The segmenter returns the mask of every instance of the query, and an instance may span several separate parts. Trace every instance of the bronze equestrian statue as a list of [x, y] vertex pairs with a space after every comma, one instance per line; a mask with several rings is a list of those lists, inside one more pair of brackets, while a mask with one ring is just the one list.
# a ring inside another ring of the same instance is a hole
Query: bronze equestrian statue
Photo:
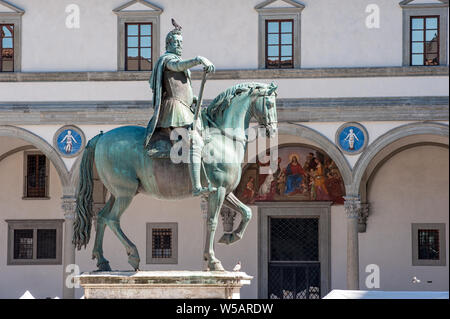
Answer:
[[[105, 229], [108, 225], [125, 247], [129, 263], [135, 270], [139, 269], [140, 258], [136, 247], [123, 232], [120, 226], [120, 218], [136, 194], [141, 193], [165, 200], [177, 200], [199, 195], [206, 196], [208, 204], [207, 227], [204, 255], [209, 269], [223, 271], [223, 266], [214, 253], [214, 238], [219, 214], [223, 204], [238, 211], [242, 216], [240, 224], [232, 233], [225, 233], [218, 242], [229, 244], [241, 239], [251, 217], [251, 209], [238, 200], [233, 191], [239, 183], [242, 172], [241, 168], [247, 144], [247, 132], [251, 118], [255, 118], [269, 136], [276, 134], [277, 124], [276, 101], [276, 84], [242, 83], [229, 88], [217, 96], [208, 107], [202, 110], [199, 119], [195, 122], [195, 110], [190, 110], [193, 105], [200, 110], [201, 97], [197, 103], [192, 93], [189, 69], [202, 63], [206, 72], [214, 72], [214, 65], [203, 57], [187, 60], [181, 60], [182, 35], [179, 26], [166, 37], [166, 52], [155, 64], [150, 80], [153, 96], [154, 114], [146, 129], [138, 126], [124, 126], [96, 136], [90, 140], [85, 149], [81, 160], [73, 243], [79, 249], [89, 243], [93, 213], [92, 208], [93, 170], [94, 162], [101, 181], [112, 195], [97, 216], [96, 234], [92, 257], [97, 259], [97, 266], [99, 271], [111, 271], [109, 263], [103, 255], [103, 239]], [[173, 148], [181, 144], [189, 144], [189, 161], [173, 162]], [[170, 141], [172, 131], [182, 128], [188, 129], [188, 141]], [[200, 182], [206, 183], [209, 187], [202, 187]]]

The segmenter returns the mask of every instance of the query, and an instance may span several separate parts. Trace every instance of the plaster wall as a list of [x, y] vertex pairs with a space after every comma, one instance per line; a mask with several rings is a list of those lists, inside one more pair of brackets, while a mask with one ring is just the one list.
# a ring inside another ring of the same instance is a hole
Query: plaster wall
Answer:
[[[301, 15], [301, 27], [302, 67], [383, 66], [400, 66], [402, 62], [402, 10], [397, 1], [383, 0], [370, 1], [342, 0], [304, 0], [305, 8]], [[80, 6], [80, 29], [67, 28], [65, 22], [68, 15], [65, 11], [67, 3], [56, 0], [16, 0], [12, 2], [26, 11], [23, 17], [23, 51], [22, 68], [23, 72], [48, 71], [113, 71], [117, 69], [117, 17], [112, 10], [128, 1], [122, 0], [103, 1], [99, 0], [74, 0], [69, 3]], [[183, 28], [184, 44], [184, 57], [204, 55], [222, 69], [257, 68], [258, 58], [258, 14], [254, 7], [262, 0], [241, 1], [237, 0], [219, 1], [195, 0], [190, 1], [160, 0], [151, 2], [165, 10], [161, 13], [160, 48], [164, 52], [165, 36], [172, 27], [170, 18], [174, 17]], [[380, 24], [379, 28], [368, 28], [365, 21], [371, 12], [366, 12], [366, 7], [370, 4], [375, 4], [379, 7]], [[284, 3], [279, 1], [269, 7], [289, 7]], [[143, 8], [136, 5], [136, 10]]]
[[35, 298], [41, 298], [61, 296], [62, 288], [62, 265], [7, 265], [7, 244], [8, 226], [5, 219], [65, 219], [61, 206], [62, 189], [57, 172], [50, 162], [49, 185], [49, 200], [23, 200], [23, 152], [19, 152], [4, 159], [0, 163], [0, 207], [0, 298], [9, 298], [18, 299], [27, 289]]
[[[448, 96], [449, 77], [425, 77], [339, 78], [298, 79], [226, 80], [210, 80], [205, 84], [204, 99], [213, 99], [226, 89], [239, 83], [250, 82], [274, 83], [278, 85], [278, 98], [321, 98], [344, 97], [386, 97], [409, 96]], [[127, 100], [152, 101], [152, 92], [147, 81], [110, 81], [101, 82], [5, 82], [0, 84], [0, 101], [8, 102], [13, 101], [17, 102], [26, 101], [40, 102], [49, 101], [122, 101]], [[200, 80], [192, 80], [194, 94], [198, 94], [200, 86]]]
[[[395, 155], [385, 163], [376, 173], [368, 189], [368, 201], [370, 205], [370, 212], [366, 233], [359, 234], [360, 268], [360, 288], [365, 290], [365, 267], [370, 264], [377, 264], [380, 269], [380, 290], [408, 290], [441, 291], [448, 290], [448, 253], [449, 241], [448, 232], [449, 214], [449, 184], [448, 173], [449, 153], [448, 148], [433, 146], [420, 146], [405, 150]], [[446, 223], [446, 266], [412, 266], [412, 245], [411, 223]], [[411, 279], [415, 276], [422, 281], [418, 284], [412, 284]]]

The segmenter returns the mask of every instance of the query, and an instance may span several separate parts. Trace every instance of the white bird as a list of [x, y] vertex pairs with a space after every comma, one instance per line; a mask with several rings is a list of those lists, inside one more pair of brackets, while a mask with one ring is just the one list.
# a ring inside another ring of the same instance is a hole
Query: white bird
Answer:
[[233, 269], [234, 272], [237, 272], [241, 270], [241, 263], [239, 260], [238, 262]]
[[412, 279], [412, 283], [420, 283], [421, 282], [415, 275]]

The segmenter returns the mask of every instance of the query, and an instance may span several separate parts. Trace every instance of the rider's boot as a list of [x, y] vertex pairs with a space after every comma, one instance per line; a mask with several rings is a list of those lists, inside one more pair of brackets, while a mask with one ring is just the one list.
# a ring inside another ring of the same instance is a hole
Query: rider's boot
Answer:
[[193, 196], [198, 196], [203, 194], [212, 192], [217, 191], [217, 188], [212, 186], [208, 181], [208, 187], [202, 187], [201, 182], [201, 155], [203, 144], [203, 142], [200, 137], [196, 130], [190, 131], [190, 155], [189, 168], [193, 191]]

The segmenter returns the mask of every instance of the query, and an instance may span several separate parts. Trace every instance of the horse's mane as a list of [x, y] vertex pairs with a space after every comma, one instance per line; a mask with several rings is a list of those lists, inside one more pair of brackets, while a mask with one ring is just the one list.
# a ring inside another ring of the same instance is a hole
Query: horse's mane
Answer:
[[218, 95], [209, 105], [204, 112], [211, 118], [214, 120], [218, 115], [223, 113], [231, 103], [231, 101], [234, 97], [243, 93], [249, 96], [253, 93], [254, 89], [261, 88], [267, 88], [268, 84], [253, 82], [243, 83], [237, 84], [227, 89]]

